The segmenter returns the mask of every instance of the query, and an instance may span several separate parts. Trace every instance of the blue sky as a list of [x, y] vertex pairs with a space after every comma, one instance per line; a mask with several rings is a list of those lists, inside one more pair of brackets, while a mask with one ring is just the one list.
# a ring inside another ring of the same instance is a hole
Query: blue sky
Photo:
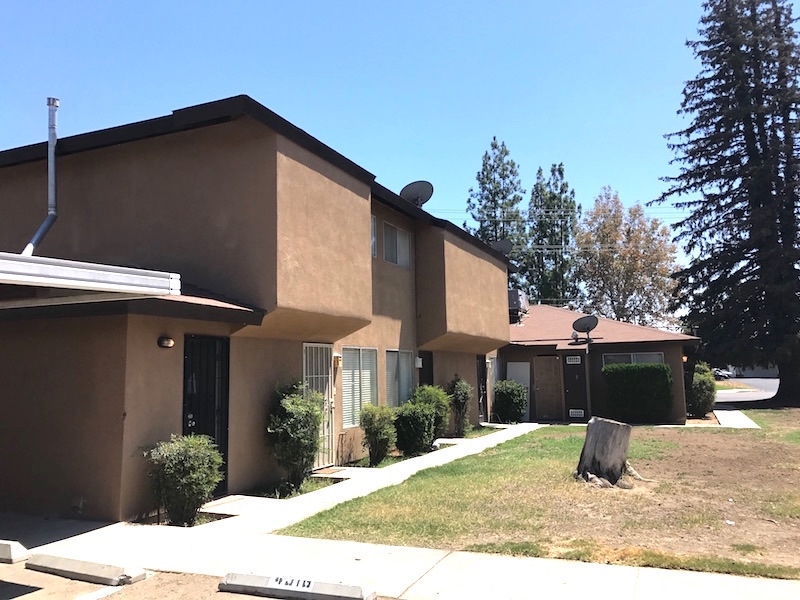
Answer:
[[[697, 74], [698, 66], [683, 42], [696, 37], [701, 0], [562, 0], [505, 2], [363, 1], [276, 2], [144, 1], [131, 2], [2, 0], [0, 8], [0, 150], [46, 139], [46, 96], [60, 97], [59, 134], [65, 136], [168, 114], [174, 109], [243, 93], [249, 95], [378, 176], [379, 182], [396, 191], [415, 179], [430, 179], [436, 191], [426, 210], [460, 224], [464, 221], [466, 198], [493, 135], [505, 141], [519, 167], [525, 189], [530, 190], [538, 167], [562, 162], [579, 201], [587, 209], [603, 185], [612, 186], [626, 204], [650, 201], [666, 188], [658, 178], [675, 172], [663, 135], [686, 125], [677, 115], [683, 83]], [[674, 222], [677, 212], [664, 206], [647, 209], [648, 215]]]

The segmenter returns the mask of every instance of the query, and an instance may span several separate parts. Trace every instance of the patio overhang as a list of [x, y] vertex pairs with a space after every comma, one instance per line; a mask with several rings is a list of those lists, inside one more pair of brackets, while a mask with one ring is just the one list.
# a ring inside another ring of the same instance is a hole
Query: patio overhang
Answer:
[[64, 295], [74, 295], [76, 291], [121, 294], [140, 296], [181, 295], [180, 274], [148, 270], [35, 256], [24, 256], [15, 254], [0, 252], [0, 285], [22, 286], [26, 288], [43, 288], [72, 290]]

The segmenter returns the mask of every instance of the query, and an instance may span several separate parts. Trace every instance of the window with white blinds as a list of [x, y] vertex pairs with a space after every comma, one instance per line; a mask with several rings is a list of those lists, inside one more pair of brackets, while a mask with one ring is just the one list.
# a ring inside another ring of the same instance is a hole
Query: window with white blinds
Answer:
[[392, 406], [398, 406], [409, 398], [412, 392], [413, 384], [413, 356], [412, 352], [406, 351], [386, 351], [386, 367], [387, 379], [386, 383], [387, 395], [387, 405]]
[[367, 404], [377, 404], [377, 350], [364, 348], [344, 348], [342, 352], [342, 396], [343, 428], [359, 426], [359, 417], [362, 407]]

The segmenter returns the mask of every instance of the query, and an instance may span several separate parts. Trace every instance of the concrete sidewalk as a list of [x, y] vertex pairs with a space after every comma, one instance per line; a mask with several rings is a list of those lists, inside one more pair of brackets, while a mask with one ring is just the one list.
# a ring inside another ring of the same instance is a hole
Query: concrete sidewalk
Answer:
[[557, 598], [566, 600], [584, 598], [639, 600], [680, 597], [684, 600], [724, 597], [728, 600], [800, 598], [800, 581], [771, 580], [559, 560], [516, 557], [339, 541], [284, 537], [270, 533], [349, 499], [401, 482], [420, 470], [470, 455], [543, 426], [523, 423], [480, 438], [464, 441], [429, 454], [381, 469], [347, 469], [350, 480], [289, 500], [279, 500], [233, 496], [208, 504], [204, 510], [236, 516], [190, 529], [119, 523], [37, 548], [36, 552], [107, 564], [136, 565], [149, 570], [204, 574], [221, 577], [230, 572], [296, 576], [317, 581], [360, 585], [385, 597], [407, 600], [462, 600], [474, 598]]

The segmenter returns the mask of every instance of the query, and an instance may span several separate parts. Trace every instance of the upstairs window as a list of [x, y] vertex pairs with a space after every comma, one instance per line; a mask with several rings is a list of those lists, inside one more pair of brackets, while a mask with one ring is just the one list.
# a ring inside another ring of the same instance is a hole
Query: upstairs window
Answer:
[[376, 217], [372, 214], [371, 221], [371, 254], [374, 259], [377, 255], [377, 234]]
[[388, 223], [384, 223], [384, 259], [388, 262], [403, 267], [409, 267], [410, 261], [410, 235], [406, 232]]

